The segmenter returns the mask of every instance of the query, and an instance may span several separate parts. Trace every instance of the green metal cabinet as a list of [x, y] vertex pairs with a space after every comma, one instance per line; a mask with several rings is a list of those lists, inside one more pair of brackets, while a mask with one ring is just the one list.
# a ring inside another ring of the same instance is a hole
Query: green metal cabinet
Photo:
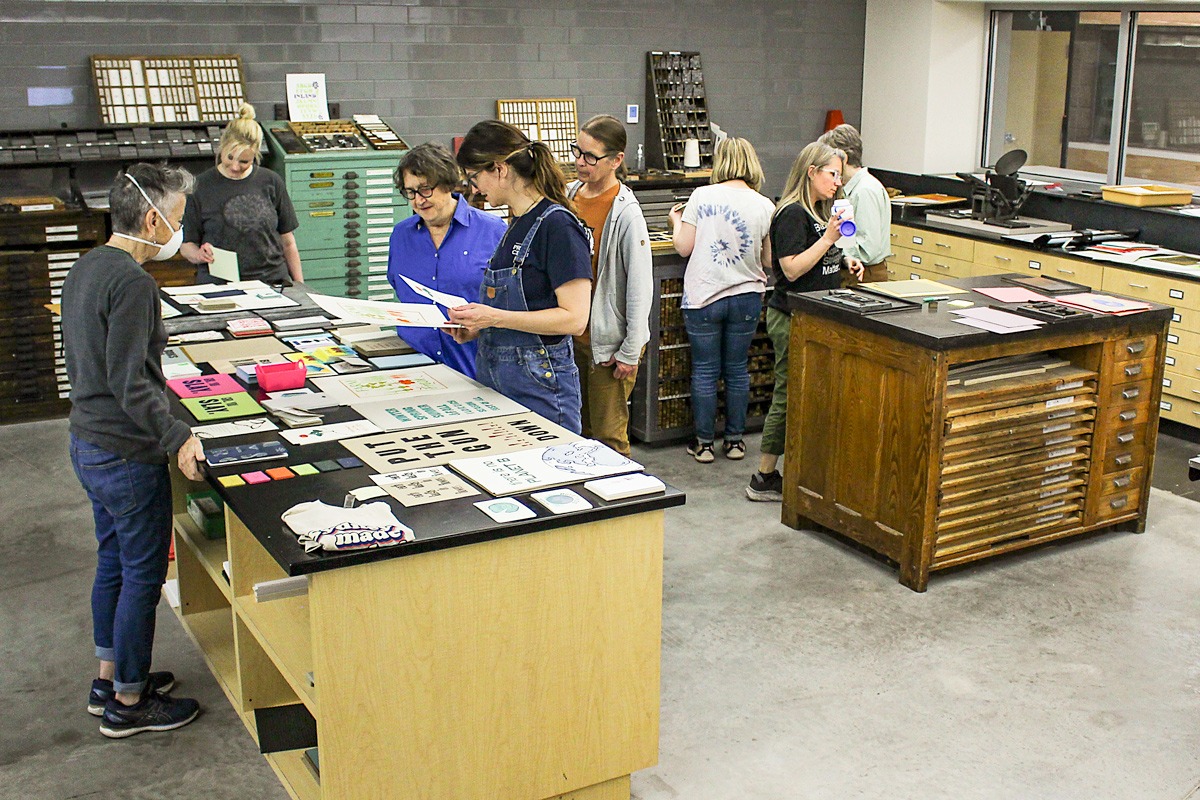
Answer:
[[[305, 282], [322, 293], [366, 299], [395, 299], [386, 277], [389, 240], [393, 225], [412, 214], [411, 206], [394, 185], [393, 174], [404, 150], [356, 150], [292, 154], [286, 153], [273, 136], [268, 134], [269, 166], [283, 177], [300, 222], [295, 234], [304, 269]], [[285, 122], [267, 125], [268, 132], [287, 126]]]

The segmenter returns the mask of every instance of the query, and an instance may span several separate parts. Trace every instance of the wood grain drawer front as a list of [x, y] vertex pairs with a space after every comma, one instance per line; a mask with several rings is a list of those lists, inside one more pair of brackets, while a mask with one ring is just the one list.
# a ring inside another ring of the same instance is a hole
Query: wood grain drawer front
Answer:
[[1152, 388], [1148, 379], [1113, 385], [1110, 391], [1109, 400], [1109, 407], [1116, 405], [1140, 401], [1149, 398]]
[[1200, 333], [1194, 333], [1190, 331], [1172, 329], [1166, 335], [1167, 353], [1185, 353], [1200, 356]]
[[939, 545], [957, 540], [974, 538], [981, 533], [1020, 530], [1024, 522], [1042, 515], [1065, 511], [1079, 512], [1083, 506], [1085, 493], [1080, 487], [1051, 490], [1050, 496], [1042, 498], [1035, 496], [1012, 500], [1002, 508], [984, 508], [951, 517], [939, 518], [936, 537]]
[[1148, 426], [1145, 422], [1134, 425], [1118, 426], [1107, 438], [1102, 472], [1105, 474], [1127, 470], [1144, 465], [1147, 447], [1146, 442]]
[[1200, 403], [1200, 373], [1196, 373], [1198, 377], [1170, 375], [1166, 375], [1163, 380], [1163, 396], [1169, 395], [1195, 401]]
[[1097, 263], [1079, 258], [1070, 258], [1048, 255], [1040, 257], [1041, 271], [1046, 277], [1064, 280], [1085, 285], [1093, 289], [1102, 288], [1104, 267]]
[[1121, 472], [1105, 475], [1101, 482], [1100, 492], [1101, 496], [1131, 491], [1141, 490], [1144, 471], [1144, 467], [1138, 467]]
[[1168, 419], [1195, 427], [1200, 428], [1200, 402], [1195, 401], [1171, 395], [1164, 395], [1160, 403], [1160, 416]]
[[1179, 306], [1200, 311], [1200, 282], [1190, 281], [1175, 277], [1155, 275], [1106, 266], [1103, 275], [1103, 287], [1104, 291], [1173, 306]]
[[1001, 523], [985, 526], [966, 532], [956, 532], [937, 536], [932, 567], [973, 552], [985, 553], [989, 550], [1013, 541], [1028, 540], [1038, 535], [1076, 526], [1082, 522], [1082, 501], [1073, 500], [1045, 511], [1035, 511], [1013, 516]]
[[1115, 362], [1144, 361], [1153, 366], [1157, 343], [1157, 336], [1153, 334], [1147, 334], [1140, 336], [1134, 337], [1113, 342], [1113, 358]]
[[1126, 516], [1137, 511], [1139, 507], [1141, 492], [1140, 488], [1112, 494], [1104, 495], [1099, 498], [1095, 515], [1096, 519], [1101, 520]]

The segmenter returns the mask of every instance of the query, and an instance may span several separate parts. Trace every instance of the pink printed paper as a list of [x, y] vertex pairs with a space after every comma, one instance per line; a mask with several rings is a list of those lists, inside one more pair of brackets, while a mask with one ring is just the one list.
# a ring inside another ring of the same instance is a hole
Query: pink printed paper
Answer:
[[191, 398], [231, 394], [246, 391], [245, 387], [227, 374], [212, 374], [174, 379], [167, 382], [167, 386], [180, 398]]

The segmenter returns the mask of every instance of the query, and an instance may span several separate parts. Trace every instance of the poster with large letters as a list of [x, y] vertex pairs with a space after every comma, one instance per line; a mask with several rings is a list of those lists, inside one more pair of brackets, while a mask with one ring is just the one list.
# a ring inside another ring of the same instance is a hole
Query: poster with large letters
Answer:
[[507, 453], [565, 442], [578, 441], [581, 437], [530, 412], [434, 426], [417, 430], [387, 433], [341, 441], [342, 445], [370, 467], [382, 473], [446, 464], [453, 459]]
[[444, 423], [465, 421], [517, 413], [527, 410], [520, 404], [484, 387], [472, 390], [419, 395], [385, 400], [356, 402], [351, 404], [356, 411], [385, 431], [404, 430]]

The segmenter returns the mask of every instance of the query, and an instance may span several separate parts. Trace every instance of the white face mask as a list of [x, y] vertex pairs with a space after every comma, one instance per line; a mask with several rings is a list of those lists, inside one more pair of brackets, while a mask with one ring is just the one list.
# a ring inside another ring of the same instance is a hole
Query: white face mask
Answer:
[[177, 230], [172, 227], [168, 217], [155, 205], [134, 178], [130, 174], [124, 176], [131, 181], [151, 207], [156, 210], [162, 219], [172, 231], [172, 235], [166, 243], [161, 244], [118, 232], [114, 232], [114, 236], [123, 238], [159, 248], [156, 254], [152, 256], [150, 260], [161, 261], [168, 260], [176, 255], [179, 250], [183, 240], [183, 228], [182, 223]]

